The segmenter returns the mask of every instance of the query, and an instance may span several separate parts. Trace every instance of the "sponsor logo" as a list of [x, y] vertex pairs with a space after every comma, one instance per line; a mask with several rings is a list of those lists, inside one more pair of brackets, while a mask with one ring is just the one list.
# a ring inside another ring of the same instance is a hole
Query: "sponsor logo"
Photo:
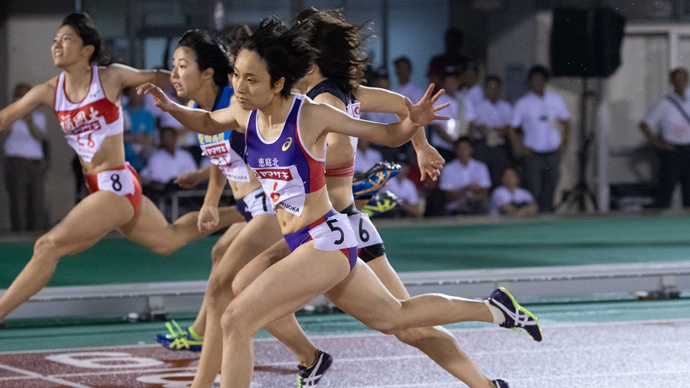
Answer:
[[289, 169], [271, 168], [273, 169], [255, 169], [255, 173], [259, 179], [272, 179], [276, 180], [289, 181], [293, 179], [293, 177]]
[[289, 137], [282, 146], [282, 151], [287, 151], [290, 147], [292, 143], [293, 140], [292, 137]]
[[204, 145], [203, 148], [207, 156], [213, 156], [227, 154], [228, 150], [225, 144], [216, 144], [212, 145]]

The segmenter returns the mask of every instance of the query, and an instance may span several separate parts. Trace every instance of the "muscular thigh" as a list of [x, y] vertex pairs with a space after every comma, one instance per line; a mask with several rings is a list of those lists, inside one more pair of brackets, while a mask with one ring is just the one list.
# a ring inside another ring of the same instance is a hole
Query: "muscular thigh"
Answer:
[[368, 325], [375, 320], [381, 317], [392, 317], [399, 309], [401, 305], [399, 300], [394, 297], [369, 267], [360, 259], [353, 270], [347, 278], [327, 292], [325, 296], [330, 300], [338, 307], [348, 314]]
[[247, 223], [232, 241], [222, 258], [214, 275], [216, 281], [222, 279], [223, 282], [228, 282], [228, 288], [237, 272], [251, 260], [269, 247], [277, 241], [283, 238], [276, 216], [269, 214], [263, 214], [255, 217]]
[[290, 253], [288, 245], [284, 238], [281, 238], [272, 245], [272, 246], [265, 250], [255, 257], [246, 265], [241, 269], [233, 281], [233, 291], [237, 294], [248, 286], [251, 282], [272, 265], [288, 256]]
[[84, 244], [92, 244], [109, 232], [128, 222], [134, 214], [134, 210], [127, 198], [107, 191], [100, 191], [89, 195], [77, 204], [47, 235], [57, 241], [59, 245], [71, 245], [80, 246]]
[[239, 294], [231, 304], [232, 308], [239, 309], [244, 319], [251, 325], [253, 329], [257, 329], [296, 311], [318, 296], [330, 289], [348, 276], [349, 265], [342, 252], [338, 251], [321, 251], [313, 248], [313, 240], [299, 247], [287, 257], [271, 266], [266, 270], [244, 290]]

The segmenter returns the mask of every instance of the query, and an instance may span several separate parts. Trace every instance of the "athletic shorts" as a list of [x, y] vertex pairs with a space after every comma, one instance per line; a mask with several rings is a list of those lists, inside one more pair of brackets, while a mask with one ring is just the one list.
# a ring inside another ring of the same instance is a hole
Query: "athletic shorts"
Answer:
[[373, 260], [385, 254], [385, 247], [379, 233], [373, 223], [370, 219], [368, 214], [362, 213], [352, 204], [345, 209], [341, 213], [347, 215], [351, 225], [355, 232], [358, 243], [358, 255], [365, 263]]
[[90, 193], [94, 193], [98, 191], [109, 191], [121, 196], [126, 196], [134, 208], [136, 214], [139, 210], [142, 198], [142, 188], [136, 170], [127, 163], [125, 165], [117, 168], [100, 172], [96, 174], [85, 175], [85, 183]]
[[348, 219], [345, 215], [330, 210], [330, 211], [309, 225], [297, 231], [284, 236], [287, 243], [291, 251], [296, 250], [299, 246], [313, 239], [315, 249], [326, 251], [331, 251], [340, 250], [349, 261], [350, 271], [353, 269], [357, 259], [357, 240]]
[[255, 217], [262, 214], [276, 214], [274, 210], [267, 200], [267, 196], [262, 187], [259, 188], [242, 198], [236, 200], [236, 207], [240, 213], [244, 216], [245, 220], [248, 222]]

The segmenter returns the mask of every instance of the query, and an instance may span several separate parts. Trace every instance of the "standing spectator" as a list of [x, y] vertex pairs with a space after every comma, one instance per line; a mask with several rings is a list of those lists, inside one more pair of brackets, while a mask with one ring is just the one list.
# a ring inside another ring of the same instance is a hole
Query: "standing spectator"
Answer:
[[519, 179], [517, 171], [513, 167], [508, 167], [503, 171], [502, 182], [502, 186], [497, 187], [493, 192], [491, 198], [491, 214], [497, 215], [500, 214], [511, 216], [532, 216], [537, 214], [539, 209], [531, 193], [524, 189], [519, 187]]
[[408, 178], [409, 166], [408, 159], [404, 157], [402, 158], [398, 158], [398, 162], [402, 167], [402, 171], [396, 176], [389, 180], [386, 184], [385, 189], [391, 192], [402, 200], [402, 206], [398, 207], [400, 210], [397, 215], [404, 216], [410, 216], [416, 218], [421, 218], [424, 212], [421, 201], [419, 199], [419, 193], [414, 183]]
[[406, 97], [412, 101], [419, 101], [423, 96], [425, 91], [415, 85], [411, 82], [412, 66], [410, 59], [405, 56], [397, 58], [394, 62], [396, 75], [398, 80], [398, 85], [394, 91]]
[[160, 149], [153, 154], [149, 159], [146, 167], [141, 173], [142, 181], [148, 183], [152, 183], [165, 186], [181, 174], [189, 172], [195, 172], [197, 168], [195, 161], [190, 153], [176, 146], [176, 137], [177, 133], [174, 128], [166, 127], [160, 128]]
[[462, 90], [463, 95], [472, 105], [476, 107], [484, 97], [484, 92], [480, 80], [480, 70], [479, 65], [475, 60], [470, 60], [467, 64], [466, 69], [462, 76], [463, 81]]
[[145, 106], [145, 95], [138, 95], [134, 87], [128, 87], [123, 92], [127, 99], [127, 103], [124, 110], [125, 132], [125, 147], [126, 159], [133, 167], [139, 171], [145, 166], [146, 159], [154, 152], [155, 146], [156, 121], [153, 115]]
[[458, 70], [464, 70], [466, 64], [469, 60], [463, 53], [464, 36], [462, 32], [455, 28], [449, 28], [445, 34], [445, 50], [444, 54], [434, 56], [429, 63], [427, 73], [427, 77], [430, 83], [434, 83], [436, 87], [434, 93], [438, 91], [443, 80], [444, 74], [444, 70], [449, 66], [454, 67], [458, 67]]
[[444, 193], [447, 214], [453, 215], [460, 214], [484, 214], [488, 213], [487, 199], [491, 184], [488, 168], [485, 164], [472, 158], [472, 144], [469, 137], [461, 137], [456, 141], [457, 159], [447, 164], [442, 171], [440, 181], [440, 188]]
[[370, 142], [363, 139], [359, 139], [357, 143], [357, 147], [355, 157], [354, 173], [358, 173], [365, 172], [377, 163], [383, 160], [382, 156], [380, 152], [370, 147]]
[[502, 94], [502, 82], [499, 76], [488, 75], [484, 83], [484, 98], [475, 106], [476, 116], [473, 138], [478, 140], [474, 154], [475, 158], [487, 164], [490, 172], [493, 188], [501, 184], [501, 175], [503, 170], [510, 165], [510, 156], [506, 141], [507, 134], [512, 118], [512, 108], [510, 104], [500, 98]]
[[439, 120], [435, 121], [430, 124], [431, 132], [431, 137], [430, 142], [444, 158], [447, 162], [455, 159], [455, 141], [460, 137], [468, 134], [476, 117], [472, 104], [459, 93], [461, 71], [455, 66], [449, 66], [444, 69], [442, 82], [442, 86], [446, 92], [438, 99], [438, 104], [449, 103], [449, 106], [439, 111], [439, 115], [450, 117], [450, 120]]
[[673, 91], [660, 100], [640, 124], [640, 128], [647, 139], [659, 152], [659, 168], [657, 206], [666, 208], [670, 205], [673, 192], [677, 182], [681, 182], [683, 201], [683, 207], [690, 207], [690, 101], [685, 94], [688, 86], [688, 70], [684, 68], [676, 68], [670, 72], [670, 81], [673, 87]]
[[[553, 201], [560, 174], [560, 161], [561, 155], [566, 149], [569, 127], [570, 115], [562, 99], [558, 94], [546, 90], [546, 85], [550, 77], [548, 69], [539, 65], [534, 65], [528, 72], [527, 81], [529, 92], [521, 98], [516, 103], [509, 133], [510, 138], [517, 155], [524, 157], [524, 175], [523, 179], [525, 186], [534, 196], [539, 206], [540, 212], [551, 212], [553, 208]], [[521, 142], [517, 135], [517, 130], [520, 126], [524, 136]], [[562, 127], [562, 134], [558, 128], [557, 123]]]
[[[46, 129], [46, 118], [44, 114], [39, 112], [32, 112], [22, 119], [15, 122], [10, 128], [0, 135], [0, 142], [4, 142], [5, 168], [5, 182], [9, 197], [11, 230], [15, 232], [41, 230], [45, 228], [44, 217], [44, 172], [43, 167], [44, 155], [42, 143]], [[21, 83], [15, 86], [14, 95], [14, 101], [21, 99], [31, 88], [29, 84]]]

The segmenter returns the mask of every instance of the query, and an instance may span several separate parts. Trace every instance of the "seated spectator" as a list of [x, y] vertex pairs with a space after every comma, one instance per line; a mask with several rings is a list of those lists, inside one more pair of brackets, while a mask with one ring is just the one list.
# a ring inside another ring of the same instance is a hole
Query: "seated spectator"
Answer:
[[398, 86], [393, 90], [396, 92], [408, 98], [411, 102], [415, 103], [423, 97], [425, 91], [411, 82], [412, 66], [410, 59], [405, 56], [397, 58], [394, 62], [396, 75], [398, 80]]
[[422, 206], [422, 202], [419, 199], [419, 193], [414, 183], [408, 178], [409, 166], [408, 162], [406, 158], [398, 158], [397, 162], [402, 166], [402, 171], [396, 176], [389, 180], [386, 184], [385, 189], [391, 192], [401, 199], [402, 204], [392, 211], [397, 215], [403, 217], [408, 217], [421, 218], [424, 213]]
[[480, 70], [479, 65], [475, 60], [470, 60], [467, 64], [466, 70], [462, 75], [462, 87], [461, 94], [475, 107], [484, 97], [484, 92], [480, 80]]
[[[8, 129], [0, 133], [0, 144], [4, 143], [3, 147], [5, 158], [5, 184], [9, 198], [9, 214], [11, 230], [15, 232], [43, 230], [46, 226], [44, 214], [45, 205], [44, 196], [44, 150], [42, 144], [46, 130], [46, 117], [43, 113], [34, 111], [13, 123]], [[15, 86], [14, 95], [14, 101], [21, 99], [31, 88], [29, 84], [21, 83]]]
[[366, 140], [359, 139], [357, 143], [357, 147], [355, 157], [354, 173], [358, 173], [365, 172], [377, 163], [383, 160], [382, 156], [380, 152], [370, 147], [370, 142]]
[[491, 214], [497, 215], [499, 214], [518, 217], [525, 216], [534, 216], [540, 211], [534, 198], [530, 192], [525, 189], [519, 187], [519, 177], [515, 168], [509, 167], [504, 170], [502, 178], [502, 186], [497, 187], [493, 192], [491, 198]]
[[446, 203], [445, 209], [448, 215], [467, 214], [488, 214], [487, 199], [491, 184], [488, 168], [485, 164], [472, 158], [472, 144], [469, 137], [461, 137], [456, 142], [457, 159], [447, 164], [442, 171], [440, 179], [440, 188], [443, 192]]
[[475, 148], [474, 157], [488, 165], [493, 187], [501, 185], [502, 171], [510, 165], [510, 155], [507, 141], [507, 135], [512, 118], [512, 106], [507, 102], [500, 99], [502, 92], [502, 82], [499, 76], [490, 75], [486, 77], [484, 85], [484, 97], [475, 107], [477, 116], [473, 130], [473, 138], [478, 141]]
[[125, 89], [123, 94], [126, 98], [126, 105], [124, 109], [125, 133], [125, 149], [126, 159], [133, 167], [139, 171], [145, 166], [145, 161], [154, 151], [155, 147], [156, 121], [153, 115], [145, 106], [145, 96], [137, 94], [136, 89], [132, 87]]
[[449, 103], [450, 105], [437, 113], [440, 115], [450, 117], [450, 120], [439, 120], [435, 121], [430, 125], [431, 131], [431, 138], [430, 142], [439, 152], [444, 158], [448, 162], [456, 158], [454, 142], [460, 137], [467, 135], [476, 117], [472, 104], [459, 93], [460, 81], [460, 73], [456, 66], [449, 66], [444, 69], [443, 87], [446, 93], [440, 97], [437, 103], [440, 104]]
[[187, 172], [193, 172], [197, 170], [197, 166], [191, 154], [176, 146], [176, 129], [168, 127], [164, 127], [160, 129], [160, 138], [161, 144], [160, 149], [153, 154], [149, 159], [146, 167], [141, 173], [142, 182], [153, 186], [158, 189], [162, 189], [180, 175]]

